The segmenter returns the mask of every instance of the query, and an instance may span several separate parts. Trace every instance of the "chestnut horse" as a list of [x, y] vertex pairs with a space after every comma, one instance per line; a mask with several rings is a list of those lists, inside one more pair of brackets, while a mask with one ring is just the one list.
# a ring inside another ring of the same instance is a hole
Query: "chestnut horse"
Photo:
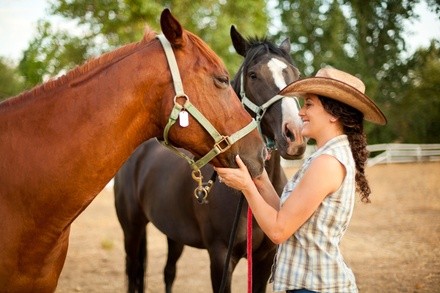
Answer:
[[[67, 254], [70, 225], [111, 179], [126, 160], [141, 143], [155, 136], [189, 150], [199, 158], [210, 151], [215, 141], [205, 129], [207, 123], [219, 132], [225, 140], [252, 121], [252, 117], [244, 110], [230, 84], [227, 71], [222, 61], [200, 38], [182, 28], [179, 23], [166, 8], [162, 13], [160, 21], [163, 34], [172, 48], [180, 71], [186, 73], [181, 79], [186, 94], [178, 97], [173, 86], [173, 80], [162, 44], [149, 29], [141, 42], [128, 45], [90, 61], [56, 80], [50, 81], [28, 92], [0, 103], [0, 291], [5, 292], [54, 292]], [[263, 169], [264, 144], [255, 128], [247, 135], [213, 159], [212, 164], [235, 167], [234, 157], [238, 153], [245, 158], [254, 175], [260, 174]], [[190, 115], [188, 127], [168, 123], [170, 115], [184, 101], [187, 108], [190, 98], [192, 107], [199, 110], [198, 116], [203, 122]]]
[[[164, 271], [166, 292], [170, 292], [176, 273], [176, 263], [182, 252], [185, 245], [206, 249], [210, 255], [212, 291], [219, 293], [234, 215], [240, 197], [238, 192], [221, 183], [215, 182], [207, 200], [209, 204], [199, 205], [192, 195], [195, 187], [189, 174], [189, 168], [185, 162], [161, 146], [154, 140], [150, 140], [139, 147], [116, 175], [114, 188], [117, 215], [123, 229], [126, 255], [126, 273], [128, 277], [128, 292], [143, 292], [146, 260], [146, 225], [151, 222], [168, 237], [168, 260]], [[236, 51], [246, 59], [233, 81], [233, 86], [237, 93], [241, 93], [244, 105], [254, 110], [262, 132], [268, 142], [274, 141], [277, 149], [272, 151], [270, 160], [266, 162], [266, 169], [279, 195], [287, 181], [280, 163], [280, 154], [287, 159], [300, 159], [305, 151], [305, 142], [299, 133], [302, 123], [298, 115], [299, 107], [295, 98], [285, 98], [276, 95], [283, 87], [299, 78], [299, 72], [293, 65], [289, 54], [291, 45], [287, 39], [278, 47], [265, 40], [245, 40], [232, 26], [231, 37]], [[253, 292], [265, 292], [276, 247], [253, 222]], [[239, 260], [246, 256], [246, 210], [240, 214], [240, 222], [228, 269], [225, 292], [230, 292], [232, 273]], [[202, 169], [203, 177], [208, 178], [214, 173], [212, 166], [207, 166]], [[295, 129], [292, 133], [285, 125], [294, 125]]]

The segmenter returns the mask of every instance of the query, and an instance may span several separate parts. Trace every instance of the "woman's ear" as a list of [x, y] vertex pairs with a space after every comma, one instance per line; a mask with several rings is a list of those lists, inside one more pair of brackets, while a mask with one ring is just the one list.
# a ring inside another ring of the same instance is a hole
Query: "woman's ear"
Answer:
[[338, 121], [339, 119], [340, 118], [331, 115], [330, 118], [330, 122], [334, 123]]

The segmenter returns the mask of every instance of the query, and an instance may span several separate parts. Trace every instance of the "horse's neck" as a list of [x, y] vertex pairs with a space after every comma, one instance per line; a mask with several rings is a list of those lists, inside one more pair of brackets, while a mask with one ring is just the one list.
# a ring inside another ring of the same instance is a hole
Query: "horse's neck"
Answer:
[[[0, 151], [8, 156], [2, 158], [0, 174], [9, 174], [12, 178], [10, 184], [3, 185], [4, 191], [12, 197], [16, 194], [23, 195], [22, 201], [53, 202], [60, 202], [71, 208], [71, 212], [84, 208], [99, 192], [114, 175], [123, 163], [141, 142], [160, 133], [160, 129], [155, 123], [157, 112], [146, 108], [155, 106], [153, 94], [159, 94], [159, 91], [151, 91], [148, 96], [152, 101], [141, 101], [146, 95], [139, 90], [147, 91], [146, 84], [153, 83], [153, 73], [149, 82], [147, 77], [142, 78], [143, 85], [137, 84], [133, 74], [148, 74], [137, 69], [138, 61], [133, 58], [130, 62], [122, 60], [90, 78], [71, 86], [74, 83], [66, 83], [42, 93], [39, 97], [29, 96], [27, 100], [16, 101], [0, 109]], [[142, 128], [147, 122], [151, 123], [148, 128]]]
[[265, 166], [269, 178], [278, 194], [280, 195], [283, 189], [285, 184], [287, 183], [287, 179], [285, 175], [284, 171], [281, 165], [281, 156], [280, 156], [278, 151], [274, 150], [271, 155], [271, 156], [270, 160], [266, 161]]

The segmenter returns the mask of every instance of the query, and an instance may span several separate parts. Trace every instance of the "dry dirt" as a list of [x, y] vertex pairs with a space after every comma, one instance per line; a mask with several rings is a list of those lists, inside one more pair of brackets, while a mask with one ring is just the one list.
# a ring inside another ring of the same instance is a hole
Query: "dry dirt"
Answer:
[[[368, 168], [367, 173], [373, 194], [371, 204], [357, 203], [352, 221], [347, 233], [342, 242], [342, 248], [346, 261], [353, 270], [356, 276], [360, 292], [440, 292], [440, 163], [422, 163], [418, 164], [403, 164], [381, 165]], [[122, 231], [116, 218], [112, 189], [104, 189], [72, 225], [69, 250], [56, 292], [125, 292], [124, 257]], [[207, 251], [186, 247], [182, 257], [178, 264], [178, 275], [174, 287], [174, 292], [211, 292]], [[153, 226], [149, 224], [148, 269], [148, 288], [145, 292], [163, 292], [162, 271], [166, 256], [166, 239]], [[247, 292], [247, 271], [246, 260], [241, 260], [234, 274], [232, 291], [240, 293]], [[289, 176], [294, 170], [286, 168], [286, 172]], [[272, 292], [269, 284], [267, 292]]]

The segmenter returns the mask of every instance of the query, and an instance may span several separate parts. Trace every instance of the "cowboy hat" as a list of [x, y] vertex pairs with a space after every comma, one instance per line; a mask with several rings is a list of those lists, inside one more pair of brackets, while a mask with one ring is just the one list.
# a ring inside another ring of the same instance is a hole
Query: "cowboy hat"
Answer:
[[289, 96], [302, 95], [308, 93], [314, 94], [334, 99], [344, 103], [358, 110], [364, 114], [364, 119], [377, 124], [384, 125], [387, 123], [387, 119], [378, 107], [369, 97], [365, 95], [365, 85], [360, 79], [350, 74], [330, 67], [326, 67], [319, 70], [314, 77], [301, 79], [291, 83], [281, 90], [279, 94], [285, 96]]

